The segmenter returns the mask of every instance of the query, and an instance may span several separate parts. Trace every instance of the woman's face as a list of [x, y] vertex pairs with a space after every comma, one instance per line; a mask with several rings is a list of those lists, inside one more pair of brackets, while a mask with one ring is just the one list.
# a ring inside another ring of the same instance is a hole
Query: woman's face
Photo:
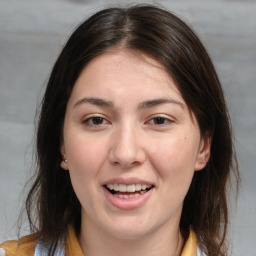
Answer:
[[198, 125], [193, 115], [188, 109], [174, 82], [159, 63], [144, 55], [124, 50], [115, 50], [105, 53], [92, 60], [81, 73], [75, 84], [67, 106], [64, 127], [64, 140], [60, 150], [67, 161], [61, 163], [62, 168], [69, 170], [73, 187], [82, 207], [82, 223], [113, 236], [127, 238], [139, 238], [156, 231], [167, 232], [172, 228], [178, 228], [184, 198], [189, 188], [194, 172], [203, 168], [209, 156], [209, 138], [201, 138]]

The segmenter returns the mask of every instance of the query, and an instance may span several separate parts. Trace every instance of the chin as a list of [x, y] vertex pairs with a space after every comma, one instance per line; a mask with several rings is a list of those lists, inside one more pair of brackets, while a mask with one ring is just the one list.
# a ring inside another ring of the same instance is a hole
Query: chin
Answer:
[[118, 239], [125, 240], [137, 240], [145, 237], [152, 232], [153, 228], [148, 226], [142, 225], [139, 224], [137, 219], [137, 221], [133, 223], [129, 221], [126, 221], [122, 223], [118, 224], [118, 222], [115, 222], [115, 224], [114, 228], [112, 228], [108, 229], [108, 233], [112, 236]]

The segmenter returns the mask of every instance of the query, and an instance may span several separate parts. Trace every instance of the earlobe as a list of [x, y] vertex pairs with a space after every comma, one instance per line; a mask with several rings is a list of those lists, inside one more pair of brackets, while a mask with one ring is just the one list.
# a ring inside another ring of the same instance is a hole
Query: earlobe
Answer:
[[65, 170], [69, 170], [68, 165], [68, 163], [66, 159], [65, 159], [61, 161], [60, 166], [61, 168]]
[[61, 161], [60, 166], [62, 169], [67, 170], [68, 170], [68, 162], [66, 158], [65, 150], [64, 145], [61, 145], [60, 150], [61, 155], [63, 160]]
[[207, 132], [203, 138], [201, 140], [199, 149], [197, 159], [195, 165], [195, 171], [199, 171], [201, 170], [206, 166], [208, 161], [209, 161], [211, 148], [211, 137], [209, 132]]

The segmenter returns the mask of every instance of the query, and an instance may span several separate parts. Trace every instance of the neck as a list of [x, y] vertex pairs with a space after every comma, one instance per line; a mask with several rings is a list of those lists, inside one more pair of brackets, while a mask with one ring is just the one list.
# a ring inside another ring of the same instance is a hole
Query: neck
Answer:
[[85, 256], [95, 256], [93, 255], [102, 256], [116, 256], [114, 255], [123, 256], [131, 256], [129, 255], [138, 256], [144, 255], [151, 256], [180, 256], [181, 254], [184, 243], [184, 240], [180, 232], [179, 227], [174, 227], [167, 232], [163, 232], [163, 230], [158, 230], [139, 238], [133, 239], [128, 239], [120, 238], [111, 234], [105, 232], [101, 229], [93, 225], [89, 221], [89, 225], [86, 223], [82, 223], [81, 230], [79, 237], [79, 242], [82, 250]]

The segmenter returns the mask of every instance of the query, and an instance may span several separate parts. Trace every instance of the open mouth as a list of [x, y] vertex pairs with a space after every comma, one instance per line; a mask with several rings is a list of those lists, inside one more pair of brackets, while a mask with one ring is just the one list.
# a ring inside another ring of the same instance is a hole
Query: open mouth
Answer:
[[105, 187], [113, 196], [123, 199], [127, 199], [134, 198], [146, 193], [154, 187], [153, 185], [141, 184], [132, 184], [128, 185], [122, 184], [106, 184]]

